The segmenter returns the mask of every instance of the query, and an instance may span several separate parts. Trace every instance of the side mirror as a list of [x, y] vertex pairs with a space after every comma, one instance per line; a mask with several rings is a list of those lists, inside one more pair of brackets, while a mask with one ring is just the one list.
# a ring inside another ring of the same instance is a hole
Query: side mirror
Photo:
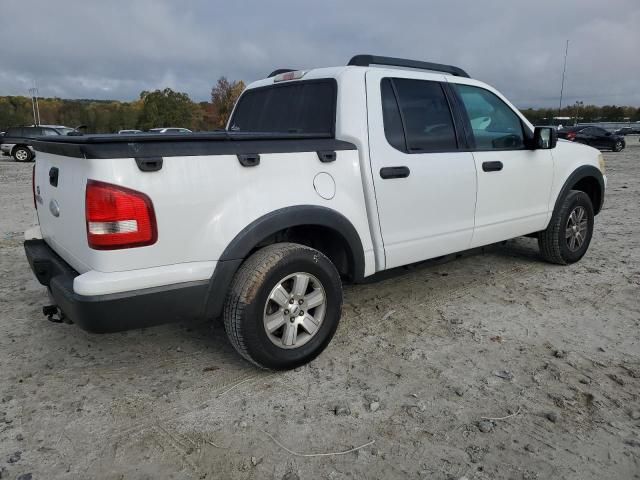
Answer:
[[552, 149], [556, 147], [558, 135], [556, 130], [552, 127], [535, 127], [533, 138], [531, 142], [530, 148], [533, 150], [540, 149]]

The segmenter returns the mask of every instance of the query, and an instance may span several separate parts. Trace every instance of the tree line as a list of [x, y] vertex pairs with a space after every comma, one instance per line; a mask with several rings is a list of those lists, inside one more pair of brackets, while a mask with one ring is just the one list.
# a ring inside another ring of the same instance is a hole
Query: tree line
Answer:
[[[182, 127], [197, 131], [214, 130], [224, 128], [235, 103], [246, 86], [242, 81], [230, 81], [222, 76], [211, 90], [211, 100], [206, 102], [193, 102], [187, 94], [167, 88], [160, 90], [142, 92], [137, 100], [129, 102], [93, 100], [74, 100], [55, 98], [42, 98], [38, 99], [41, 123], [71, 126], [85, 125], [90, 133], [111, 133], [123, 129], [135, 129], [146, 130], [157, 127]], [[521, 111], [532, 123], [537, 125], [550, 123], [554, 117], [569, 117], [580, 122], [607, 122], [640, 121], [640, 108], [625, 106], [568, 105], [560, 110], [547, 108], [525, 109]], [[31, 98], [19, 96], [0, 96], [0, 131], [12, 126], [33, 125], [33, 111]]]
[[[235, 103], [246, 86], [242, 81], [230, 81], [222, 76], [211, 90], [211, 100], [206, 102], [193, 102], [187, 94], [167, 88], [160, 90], [142, 92], [137, 100], [129, 102], [84, 99], [74, 100], [55, 98], [39, 98], [38, 102], [41, 124], [62, 125], [74, 127], [84, 125], [90, 133], [112, 133], [122, 129], [135, 129], [146, 130], [157, 127], [182, 127], [197, 131], [203, 131], [224, 128]], [[0, 100], [0, 132], [11, 126], [31, 125], [35, 122], [31, 97], [15, 96], [2, 96]]]

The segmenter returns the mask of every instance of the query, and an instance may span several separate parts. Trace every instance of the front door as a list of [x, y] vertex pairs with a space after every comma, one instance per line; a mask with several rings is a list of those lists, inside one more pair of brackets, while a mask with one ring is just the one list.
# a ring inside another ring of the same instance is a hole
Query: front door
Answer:
[[[475, 144], [472, 150], [478, 177], [474, 232], [472, 246], [480, 246], [535, 232], [545, 228], [549, 214], [549, 204], [553, 174], [553, 158], [550, 150], [530, 150], [525, 148], [525, 124], [515, 111], [497, 94], [481, 86], [452, 83], [466, 111]], [[455, 81], [466, 82], [461, 79]]]
[[458, 138], [443, 86], [444, 75], [374, 69], [366, 73], [370, 153], [370, 159], [386, 260], [386, 268], [391, 268], [462, 250], [469, 248], [473, 232], [476, 195], [476, 169], [472, 153], [459, 151]]

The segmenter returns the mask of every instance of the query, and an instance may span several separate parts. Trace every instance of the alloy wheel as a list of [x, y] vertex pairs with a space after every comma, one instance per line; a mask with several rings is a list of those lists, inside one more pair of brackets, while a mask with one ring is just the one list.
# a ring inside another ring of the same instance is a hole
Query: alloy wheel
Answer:
[[14, 155], [16, 159], [17, 160], [22, 162], [27, 160], [28, 158], [28, 153], [26, 150], [22, 149], [17, 149], [19, 150], [16, 150]]
[[326, 308], [326, 296], [324, 288], [319, 280], [313, 274], [298, 272], [287, 276], [278, 282], [270, 293], [265, 306], [263, 317], [263, 322], [266, 333], [272, 343], [281, 348], [288, 349], [298, 348], [310, 341], [318, 332], [325, 316]]
[[571, 252], [575, 252], [583, 245], [587, 237], [588, 225], [587, 217], [585, 208], [582, 206], [577, 206], [571, 213], [567, 221], [565, 235], [567, 246]]

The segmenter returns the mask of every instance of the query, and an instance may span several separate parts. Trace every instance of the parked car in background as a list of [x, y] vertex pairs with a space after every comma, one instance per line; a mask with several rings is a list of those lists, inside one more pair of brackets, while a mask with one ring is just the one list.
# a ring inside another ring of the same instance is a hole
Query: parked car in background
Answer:
[[619, 135], [623, 135], [621, 136], [627, 135], [640, 134], [640, 126], [638, 127], [623, 127], [614, 131], [614, 134]]
[[41, 125], [37, 126], [13, 127], [7, 129], [4, 135], [0, 141], [0, 150], [3, 155], [12, 156], [15, 161], [24, 162], [32, 161], [35, 155], [35, 153], [31, 145], [31, 140], [36, 137], [45, 136], [55, 136], [66, 135], [77, 130], [73, 128], [59, 125]]
[[572, 127], [566, 127], [558, 131], [558, 138], [566, 139], [573, 142], [585, 144], [600, 149], [609, 149], [615, 152], [619, 152], [625, 148], [626, 144], [624, 137], [607, 131], [602, 128], [594, 126], [574, 126]]
[[149, 129], [148, 132], [151, 133], [159, 133], [163, 134], [168, 133], [168, 134], [181, 133], [192, 133], [192, 131], [188, 129], [184, 128], [177, 128], [169, 127], [167, 128], [157, 128]]
[[123, 129], [125, 130], [120, 130], [119, 129], [118, 134], [139, 134], [144, 132], [142, 130], [132, 129]]

